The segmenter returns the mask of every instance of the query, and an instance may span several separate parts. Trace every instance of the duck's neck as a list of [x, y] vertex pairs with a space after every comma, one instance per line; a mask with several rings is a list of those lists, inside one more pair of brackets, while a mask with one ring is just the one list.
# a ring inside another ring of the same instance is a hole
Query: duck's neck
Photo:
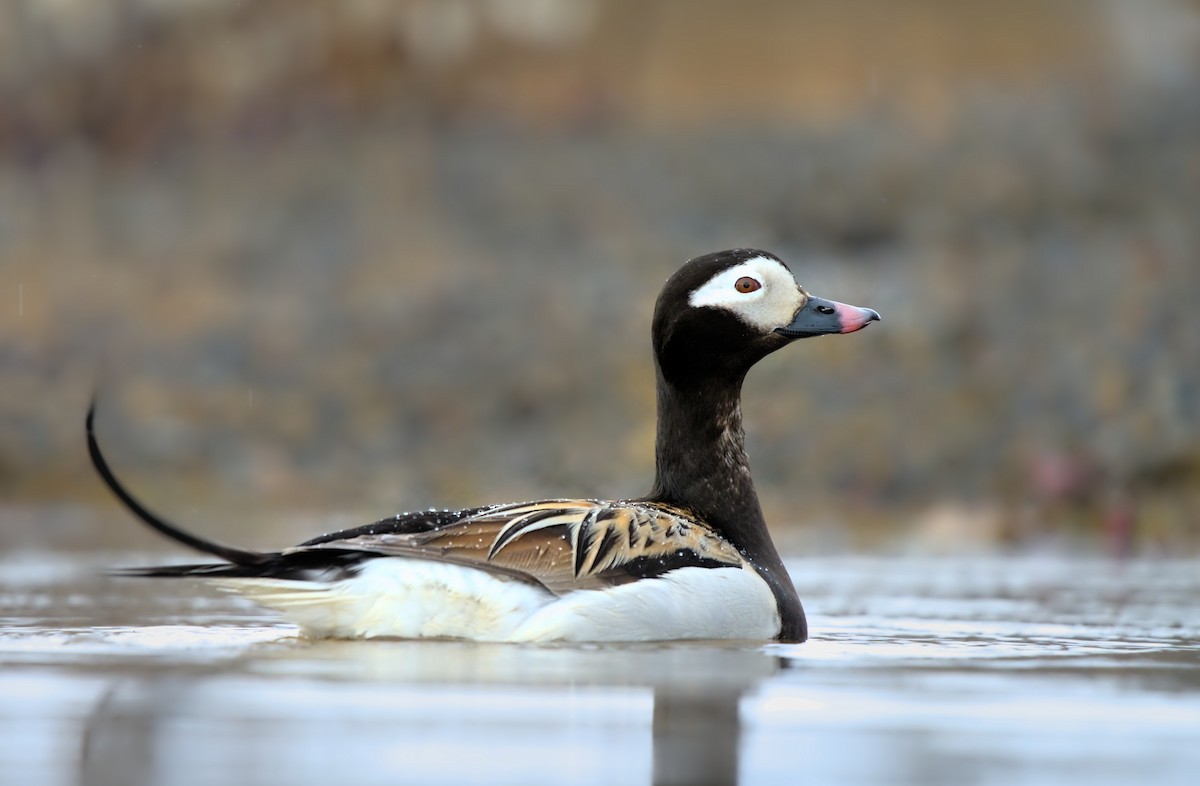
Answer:
[[723, 380], [690, 381], [683, 387], [666, 380], [659, 368], [657, 383], [656, 479], [648, 499], [689, 509], [716, 529], [745, 555], [772, 589], [781, 613], [781, 640], [804, 641], [807, 633], [804, 613], [793, 584], [770, 537], [751, 476], [745, 448], [740, 404], [742, 377]]

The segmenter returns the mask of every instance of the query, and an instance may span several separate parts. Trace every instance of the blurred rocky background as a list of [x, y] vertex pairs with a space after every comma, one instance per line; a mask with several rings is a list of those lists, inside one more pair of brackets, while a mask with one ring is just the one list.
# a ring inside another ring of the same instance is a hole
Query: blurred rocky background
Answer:
[[83, 415], [93, 389], [101, 394], [97, 429], [119, 474], [155, 508], [211, 536], [267, 547], [407, 509], [564, 495], [630, 497], [647, 491], [653, 470], [653, 378], [648, 341], [650, 309], [663, 280], [686, 258], [720, 248], [755, 245], [782, 255], [812, 292], [877, 308], [886, 320], [861, 334], [803, 342], [767, 360], [749, 377], [745, 403], [751, 456], [767, 513], [786, 550], [1057, 548], [1193, 554], [1200, 543], [1200, 8], [1197, 0], [802, 1], [622, 0], [11, 0], [0, 6], [0, 548], [156, 548], [165, 543], [128, 520], [95, 479], [84, 454]]

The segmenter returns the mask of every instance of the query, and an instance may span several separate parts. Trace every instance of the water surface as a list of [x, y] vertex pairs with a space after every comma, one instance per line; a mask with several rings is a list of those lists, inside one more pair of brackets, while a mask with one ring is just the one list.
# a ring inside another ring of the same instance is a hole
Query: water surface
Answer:
[[112, 579], [97, 575], [100, 565], [136, 562], [129, 554], [80, 559], [30, 554], [0, 564], [0, 782], [19, 784], [391, 784], [834, 783], [889, 784], [1193, 783], [1200, 764], [1200, 562], [1190, 561], [1113, 562], [1054, 558], [832, 558], [793, 560], [789, 564], [809, 611], [813, 639], [804, 645], [705, 642], [626, 646], [545, 647], [397, 641], [310, 642], [253, 605], [187, 582]]

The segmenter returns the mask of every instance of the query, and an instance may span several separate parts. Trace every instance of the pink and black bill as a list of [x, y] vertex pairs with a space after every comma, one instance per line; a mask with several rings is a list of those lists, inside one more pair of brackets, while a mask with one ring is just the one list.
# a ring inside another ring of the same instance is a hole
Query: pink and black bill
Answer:
[[777, 328], [775, 332], [790, 338], [802, 338], [828, 334], [851, 333], [861, 329], [871, 322], [881, 320], [879, 313], [872, 309], [855, 306], [810, 295], [805, 305], [799, 310], [790, 324], [785, 327]]

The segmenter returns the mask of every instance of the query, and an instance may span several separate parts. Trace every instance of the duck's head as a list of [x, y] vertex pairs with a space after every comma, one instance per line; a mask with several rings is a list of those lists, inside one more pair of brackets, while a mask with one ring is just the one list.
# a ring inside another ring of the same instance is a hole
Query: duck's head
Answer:
[[652, 336], [657, 363], [666, 378], [679, 381], [697, 377], [739, 380], [758, 359], [798, 339], [827, 334], [854, 332], [881, 318], [877, 311], [811, 296], [796, 280], [789, 268], [775, 255], [755, 249], [733, 249], [689, 259], [666, 283], [655, 306]]

